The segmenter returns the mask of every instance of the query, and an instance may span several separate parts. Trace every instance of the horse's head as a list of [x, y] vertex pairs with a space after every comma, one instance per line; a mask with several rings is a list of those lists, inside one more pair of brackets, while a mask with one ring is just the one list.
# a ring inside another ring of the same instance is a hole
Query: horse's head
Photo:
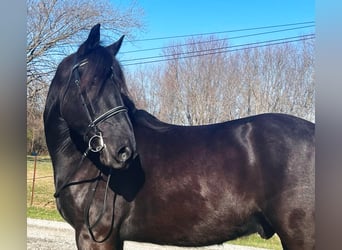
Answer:
[[121, 94], [127, 91], [123, 74], [119, 64], [115, 57], [120, 48], [123, 37], [108, 47], [104, 47], [99, 44], [100, 36], [100, 25], [98, 24], [92, 28], [87, 39], [79, 48], [77, 52], [64, 59], [59, 66], [55, 76], [55, 80], [59, 81], [64, 87], [59, 98], [60, 112], [61, 115], [68, 125], [69, 129], [79, 138], [87, 152], [99, 154], [99, 159], [102, 164], [106, 166], [118, 169], [127, 166], [128, 161], [133, 158], [136, 150], [136, 145], [132, 126], [127, 113], [127, 109], [124, 105]]

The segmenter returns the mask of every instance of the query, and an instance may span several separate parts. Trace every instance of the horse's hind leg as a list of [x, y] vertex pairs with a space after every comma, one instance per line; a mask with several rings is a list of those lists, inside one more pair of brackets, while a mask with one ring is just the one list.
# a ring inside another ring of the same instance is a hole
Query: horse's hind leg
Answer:
[[311, 206], [300, 205], [299, 203], [287, 201], [287, 206], [283, 206], [284, 202], [278, 203], [278, 207], [273, 210], [272, 214], [270, 219], [273, 227], [280, 238], [283, 248], [283, 249], [294, 250], [311, 250], [315, 248], [314, 229], [315, 226], [314, 221], [314, 207], [310, 205]]
[[80, 250], [123, 250], [123, 241], [119, 240], [120, 239], [115, 239], [115, 237], [111, 237], [109, 238], [105, 241], [101, 243], [99, 243], [93, 240], [90, 235], [89, 236], [88, 230], [83, 230], [78, 233], [76, 233], [76, 238], [77, 248]]

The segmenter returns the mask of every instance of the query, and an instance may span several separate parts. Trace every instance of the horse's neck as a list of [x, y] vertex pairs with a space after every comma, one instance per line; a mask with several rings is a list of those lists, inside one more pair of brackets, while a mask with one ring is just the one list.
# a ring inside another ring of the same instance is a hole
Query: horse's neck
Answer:
[[134, 115], [134, 118], [132, 119], [133, 123], [133, 127], [134, 127], [138, 129], [148, 129], [153, 130], [156, 132], [165, 132], [169, 131], [175, 127], [174, 125], [166, 123], [161, 121], [151, 114], [144, 110], [137, 110]]
[[55, 177], [62, 178], [68, 170], [67, 169], [76, 164], [82, 156], [82, 153], [78, 150], [71, 137], [71, 133], [65, 121], [59, 114], [56, 109], [55, 110], [51, 110], [49, 114], [46, 118], [45, 127], [46, 136], [46, 140], [48, 145], [49, 151], [53, 165]]

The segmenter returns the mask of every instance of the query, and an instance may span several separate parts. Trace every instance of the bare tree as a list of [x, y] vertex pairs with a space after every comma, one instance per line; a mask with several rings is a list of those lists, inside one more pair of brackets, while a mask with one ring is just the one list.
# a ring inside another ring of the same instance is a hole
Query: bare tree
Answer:
[[252, 48], [229, 53], [221, 48], [227, 48], [228, 41], [212, 37], [207, 38], [197, 37], [188, 40], [184, 43], [173, 43], [164, 52], [165, 57], [169, 59], [162, 66], [158, 67], [158, 77], [152, 77], [153, 68], [145, 68], [142, 74], [135, 74], [134, 78], [141, 83], [133, 87], [138, 89], [138, 93], [144, 93], [144, 102], [143, 106], [163, 120], [171, 123], [187, 125], [194, 125], [214, 123], [267, 112], [278, 112], [292, 114], [313, 121], [315, 116], [314, 103], [315, 99], [314, 76], [314, 41], [304, 41], [293, 44], [284, 44], [259, 48]]
[[81, 35], [84, 36], [84, 31], [89, 31], [90, 28], [97, 23], [101, 23], [103, 28], [108, 30], [112, 34], [125, 34], [129, 35], [134, 29], [143, 27], [139, 20], [142, 15], [142, 11], [134, 2], [126, 8], [122, 9], [115, 7], [106, 1], [96, 0], [80, 0], [76, 1], [54, 0], [28, 0], [27, 5], [28, 10], [27, 37], [27, 71], [28, 99], [43, 87], [36, 83], [41, 83], [45, 84], [56, 68], [56, 64], [61, 58], [70, 53], [72, 48], [81, 42]]
[[313, 121], [314, 119], [314, 100], [315, 96], [313, 48], [313, 42], [305, 41], [295, 44], [286, 44], [261, 48], [248, 49], [242, 52], [243, 60], [242, 62], [244, 70], [241, 81], [243, 85], [242, 98], [246, 108], [241, 110], [240, 115], [243, 116], [268, 112], [276, 112], [293, 114], [307, 119]]
[[159, 65], [151, 66], [152, 65], [147, 66], [143, 65], [143, 66], [138, 67], [132, 72], [127, 71], [126, 80], [129, 84], [128, 86], [131, 96], [135, 101], [136, 106], [143, 109], [148, 110], [153, 114], [157, 116], [161, 115], [160, 114], [160, 100], [161, 100], [159, 96], [160, 92], [160, 84], [162, 76], [161, 75], [161, 68]]
[[219, 50], [223, 47], [227, 47], [226, 40], [220, 40], [215, 37], [210, 37], [206, 39], [199, 37], [196, 38], [192, 38], [186, 41], [187, 46], [183, 46], [175, 44], [166, 49], [164, 55], [172, 55], [172, 61], [167, 61], [162, 86], [163, 100], [161, 100], [162, 106], [167, 109], [163, 112], [168, 114], [166, 119], [174, 123], [191, 125], [206, 124], [217, 122], [222, 114], [225, 113], [221, 104], [226, 100], [223, 89], [228, 88], [222, 77], [225, 71], [224, 67], [226, 59], [226, 55]]
[[115, 6], [107, 0], [78, 0], [74, 1], [60, 0], [27, 0], [27, 46], [26, 50], [27, 60], [27, 103], [28, 135], [33, 135], [37, 125], [32, 120], [40, 120], [41, 111], [45, 101], [45, 96], [49, 83], [58, 64], [62, 58], [74, 51], [84, 38], [91, 27], [97, 23], [101, 23], [105, 35], [110, 36], [112, 41], [114, 35], [120, 35], [124, 34], [132, 38], [135, 30], [143, 28], [141, 21], [143, 13], [142, 9], [138, 7], [136, 1], [131, 1], [129, 5], [121, 6]]

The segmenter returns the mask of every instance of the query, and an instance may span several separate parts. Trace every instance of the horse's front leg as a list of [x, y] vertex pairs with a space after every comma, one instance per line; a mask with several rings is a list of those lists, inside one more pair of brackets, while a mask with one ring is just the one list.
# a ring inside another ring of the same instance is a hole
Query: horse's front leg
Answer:
[[103, 242], [98, 242], [94, 241], [89, 233], [88, 229], [84, 227], [82, 230], [76, 231], [76, 238], [77, 248], [80, 250], [123, 250], [123, 241], [118, 238], [120, 237], [115, 237], [115, 236], [114, 232], [108, 239]]

